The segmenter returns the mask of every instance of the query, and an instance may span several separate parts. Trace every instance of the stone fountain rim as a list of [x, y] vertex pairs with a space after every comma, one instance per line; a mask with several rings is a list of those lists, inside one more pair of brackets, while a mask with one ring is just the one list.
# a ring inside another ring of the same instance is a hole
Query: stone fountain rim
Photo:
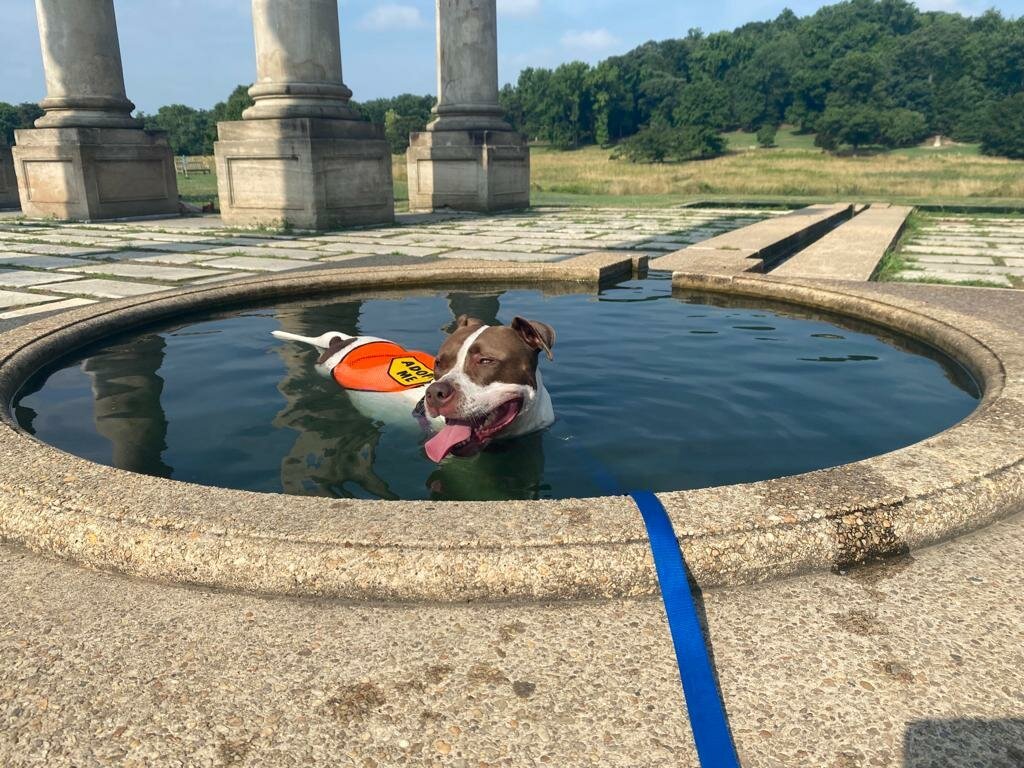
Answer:
[[[93, 567], [145, 578], [264, 594], [389, 601], [546, 600], [648, 596], [658, 591], [640, 515], [626, 498], [517, 502], [392, 502], [291, 497], [206, 487], [128, 473], [68, 455], [25, 434], [12, 421], [9, 407], [20, 386], [38, 368], [68, 350], [128, 328], [212, 307], [347, 291], [427, 287], [462, 283], [599, 285], [600, 279], [632, 269], [632, 260], [584, 257], [554, 264], [475, 262], [443, 262], [396, 268], [315, 270], [174, 291], [81, 308], [0, 335], [0, 538]], [[995, 325], [914, 299], [880, 298], [854, 284], [829, 284], [746, 275], [730, 278], [675, 273], [675, 286], [793, 304], [871, 322], [930, 344], [966, 366], [985, 390], [979, 407], [961, 423], [916, 445], [859, 462], [796, 476], [741, 485], [660, 494], [674, 522], [693, 575], [705, 587], [776, 579], [816, 568], [835, 568], [928, 545], [992, 522], [1021, 507], [1024, 496], [1024, 445], [1014, 436], [1024, 422], [1024, 343]]]

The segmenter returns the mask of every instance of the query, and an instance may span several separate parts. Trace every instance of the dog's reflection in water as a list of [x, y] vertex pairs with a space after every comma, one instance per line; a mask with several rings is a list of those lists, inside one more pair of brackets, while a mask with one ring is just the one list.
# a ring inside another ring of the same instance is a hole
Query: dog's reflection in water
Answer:
[[485, 450], [471, 458], [450, 459], [442, 463], [428, 478], [427, 485], [432, 500], [535, 500], [545, 496], [543, 434], [538, 432], [513, 439], [494, 443]]

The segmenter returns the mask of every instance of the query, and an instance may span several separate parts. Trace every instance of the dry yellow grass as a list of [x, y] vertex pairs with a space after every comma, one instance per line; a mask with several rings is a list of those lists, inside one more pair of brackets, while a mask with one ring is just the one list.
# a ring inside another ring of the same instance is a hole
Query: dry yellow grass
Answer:
[[1024, 198], [1024, 162], [959, 154], [883, 154], [871, 156], [838, 157], [811, 150], [778, 150], [742, 152], [707, 161], [672, 164], [640, 165], [610, 159], [610, 152], [596, 147], [569, 153], [536, 151], [533, 156], [533, 185], [540, 191], [592, 194], [631, 195], [734, 195], [927, 198], [955, 199], [974, 198]]
[[[532, 185], [537, 192], [610, 196], [655, 195], [792, 196], [954, 200], [1001, 199], [1011, 201], [1024, 199], [1024, 162], [966, 154], [917, 152], [907, 154], [895, 153], [869, 156], [839, 157], [817, 151], [784, 149], [740, 152], [709, 161], [659, 164], [633, 164], [623, 160], [612, 160], [608, 149], [591, 147], [572, 152], [561, 152], [535, 147], [532, 158]], [[395, 181], [404, 182], [406, 177], [404, 158], [395, 158]]]

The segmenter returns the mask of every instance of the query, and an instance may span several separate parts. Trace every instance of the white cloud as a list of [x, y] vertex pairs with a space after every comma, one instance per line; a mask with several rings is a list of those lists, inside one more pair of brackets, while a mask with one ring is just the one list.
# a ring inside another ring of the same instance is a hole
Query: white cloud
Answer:
[[385, 4], [376, 7], [364, 15], [359, 22], [360, 28], [381, 30], [414, 29], [424, 27], [426, 23], [419, 9], [415, 6], [392, 4]]
[[567, 31], [561, 38], [562, 45], [568, 48], [577, 49], [594, 52], [606, 50], [612, 48], [620, 41], [605, 28], [580, 31], [573, 30]]
[[540, 10], [540, 0], [497, 0], [497, 9], [499, 14], [516, 17], [523, 17], [532, 15]]

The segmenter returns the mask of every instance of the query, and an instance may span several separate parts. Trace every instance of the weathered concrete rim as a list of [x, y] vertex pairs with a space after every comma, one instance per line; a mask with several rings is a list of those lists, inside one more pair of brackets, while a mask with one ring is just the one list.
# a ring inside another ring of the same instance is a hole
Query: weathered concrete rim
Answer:
[[[371, 502], [290, 497], [202, 487], [123, 472], [67, 455], [21, 432], [9, 418], [10, 402], [25, 379], [54, 356], [119, 330], [202, 309], [337, 291], [429, 286], [456, 282], [573, 283], [595, 286], [603, 276], [624, 273], [633, 263], [606, 255], [551, 264], [444, 262], [407, 268], [302, 272], [148, 296], [75, 310], [0, 335], [0, 538], [88, 565], [146, 578], [277, 595], [316, 596], [360, 600], [544, 600], [651, 595], [658, 591], [641, 519], [625, 498], [501, 503]], [[840, 566], [929, 544], [986, 524], [1024, 506], [1024, 344], [1003, 329], [940, 307], [890, 298], [882, 300], [854, 284], [831, 285], [748, 276], [729, 278], [676, 274], [676, 286], [791, 303], [873, 322], [929, 343], [964, 363], [985, 388], [981, 406], [961, 424], [922, 443], [862, 462], [794, 477], [743, 485], [663, 494], [695, 578], [706, 587], [764, 580], [811, 569]]]

